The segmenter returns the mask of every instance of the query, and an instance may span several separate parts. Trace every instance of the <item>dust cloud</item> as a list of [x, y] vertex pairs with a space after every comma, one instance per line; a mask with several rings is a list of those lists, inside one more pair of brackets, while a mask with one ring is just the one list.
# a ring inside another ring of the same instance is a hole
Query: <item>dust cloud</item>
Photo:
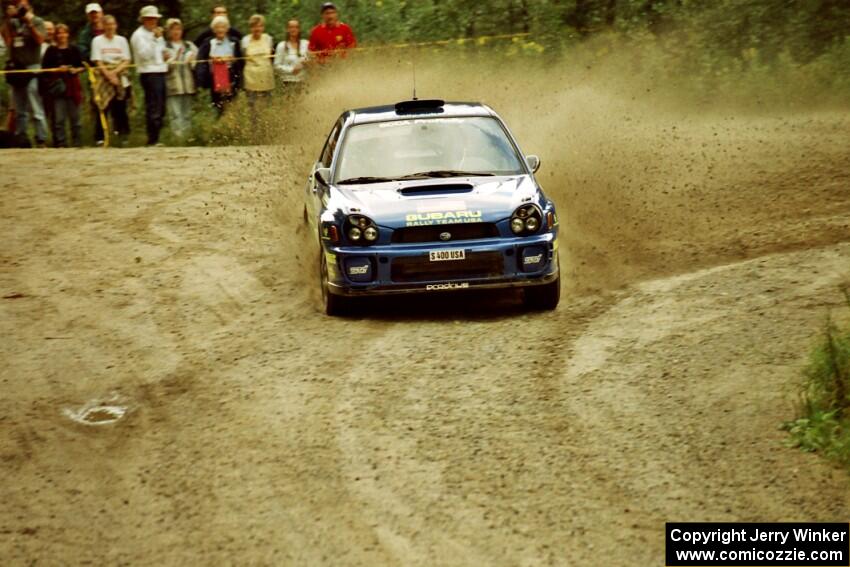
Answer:
[[[834, 111], [795, 113], [785, 108], [755, 110], [743, 100], [739, 105], [727, 97], [694, 96], [678, 82], [659, 83], [650, 65], [641, 66], [639, 55], [624, 49], [620, 57], [513, 58], [494, 53], [414, 49], [364, 53], [315, 72], [308, 92], [268, 117], [267, 125], [281, 149], [265, 155], [265, 168], [280, 172], [288, 186], [280, 194], [278, 223], [289, 226], [297, 225], [304, 180], [334, 121], [346, 109], [390, 103], [411, 98], [415, 73], [418, 98], [484, 102], [497, 110], [517, 137], [523, 151], [541, 156], [543, 166], [536, 177], [560, 210], [565, 290], [582, 293], [615, 288], [652, 275], [667, 274], [771, 252], [810, 245], [809, 234], [799, 235], [782, 226], [783, 209], [801, 200], [796, 179], [801, 167], [808, 170], [820, 194], [802, 214], [813, 219], [844, 199], [840, 183], [850, 166], [850, 154], [845, 150], [848, 115]], [[848, 226], [827, 224], [818, 241], [834, 242], [848, 235]], [[775, 193], [767, 210], [762, 199], [753, 200], [751, 190]], [[306, 245], [311, 237], [301, 232], [298, 247]], [[760, 225], [759, 231], [742, 227]]]

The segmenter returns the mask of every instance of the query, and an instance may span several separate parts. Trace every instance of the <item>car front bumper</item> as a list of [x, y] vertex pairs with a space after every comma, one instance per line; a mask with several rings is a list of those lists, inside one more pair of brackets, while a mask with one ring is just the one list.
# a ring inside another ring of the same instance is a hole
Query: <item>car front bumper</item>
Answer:
[[[532, 286], [550, 283], [558, 278], [559, 272], [557, 235], [552, 232], [531, 237], [501, 238], [436, 243], [398, 244], [364, 247], [342, 246], [324, 246], [328, 269], [328, 291], [336, 295], [353, 296], [381, 295], [476, 289], [488, 289]], [[464, 249], [466, 259], [431, 262], [429, 255], [431, 251]], [[543, 255], [539, 263], [527, 264], [528, 259], [535, 260], [538, 255]]]

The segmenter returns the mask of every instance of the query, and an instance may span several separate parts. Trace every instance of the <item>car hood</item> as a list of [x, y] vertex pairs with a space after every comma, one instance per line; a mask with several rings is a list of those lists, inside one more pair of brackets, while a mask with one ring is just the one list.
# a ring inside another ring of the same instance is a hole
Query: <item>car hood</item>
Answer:
[[462, 177], [357, 185], [336, 185], [332, 187], [328, 208], [334, 208], [345, 214], [364, 214], [379, 225], [391, 228], [410, 226], [464, 222], [496, 222], [510, 217], [513, 211], [524, 202], [534, 202], [539, 205], [539, 192], [533, 179], [528, 175], [468, 178]]

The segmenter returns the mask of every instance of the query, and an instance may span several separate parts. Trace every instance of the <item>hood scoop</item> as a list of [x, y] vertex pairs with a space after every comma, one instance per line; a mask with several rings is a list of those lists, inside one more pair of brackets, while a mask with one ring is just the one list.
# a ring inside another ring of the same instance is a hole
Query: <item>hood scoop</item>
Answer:
[[399, 193], [405, 196], [421, 196], [445, 194], [450, 194], [467, 193], [473, 191], [473, 186], [469, 184], [438, 184], [436, 185], [422, 185], [407, 187], [398, 190]]

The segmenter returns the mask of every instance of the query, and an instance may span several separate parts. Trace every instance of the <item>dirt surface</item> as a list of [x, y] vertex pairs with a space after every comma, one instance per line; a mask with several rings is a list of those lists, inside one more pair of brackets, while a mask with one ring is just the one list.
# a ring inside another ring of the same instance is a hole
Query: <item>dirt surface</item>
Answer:
[[[563, 224], [564, 300], [553, 314], [525, 314], [515, 296], [438, 296], [367, 304], [356, 318], [330, 319], [319, 314], [311, 243], [300, 222], [302, 181], [313, 148], [8, 151], [0, 154], [0, 333], [0, 554], [4, 564], [565, 565], [661, 565], [665, 520], [846, 520], [850, 515], [848, 475], [817, 457], [786, 447], [781, 422], [792, 417], [801, 367], [828, 310], [841, 305], [837, 285], [850, 279], [850, 149], [847, 118], [830, 115], [783, 118], [709, 118], [621, 126], [614, 139], [593, 128], [607, 117], [583, 114], [561, 149], [535, 147], [552, 134], [543, 123], [519, 128], [521, 143], [544, 157], [540, 180], [561, 206]], [[89, 414], [95, 425], [73, 421]]]

